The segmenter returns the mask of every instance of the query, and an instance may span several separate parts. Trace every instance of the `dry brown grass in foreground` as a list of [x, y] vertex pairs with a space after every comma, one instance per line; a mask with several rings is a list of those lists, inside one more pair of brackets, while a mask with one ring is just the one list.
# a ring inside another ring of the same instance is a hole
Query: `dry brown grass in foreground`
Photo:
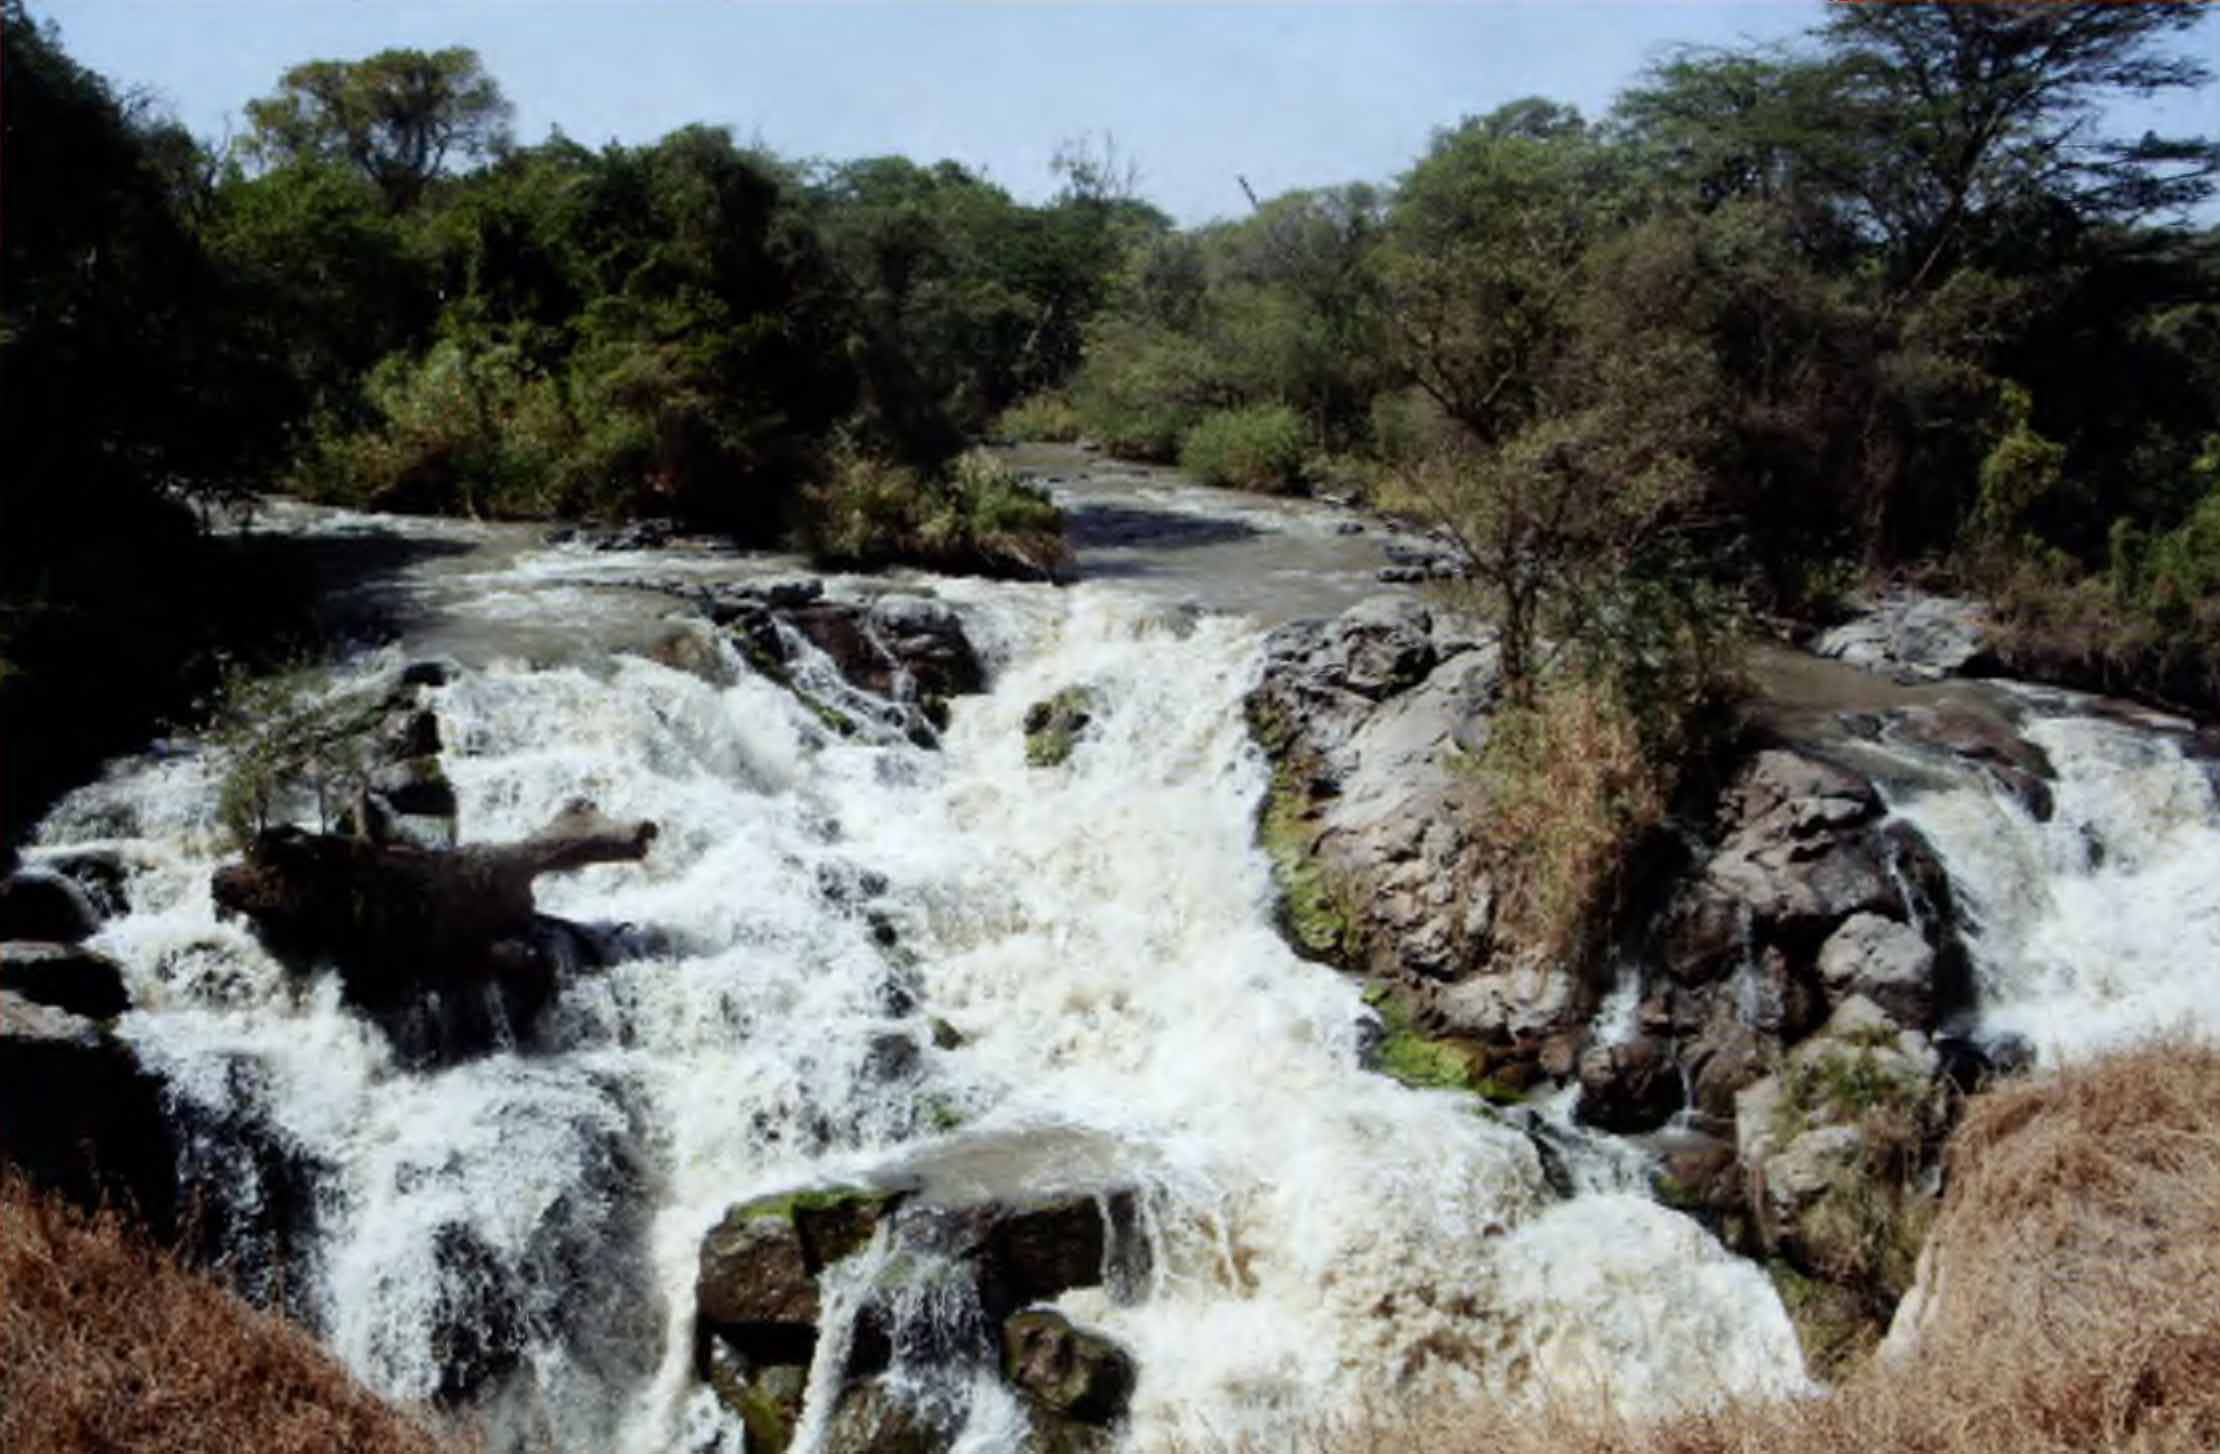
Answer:
[[1539, 1415], [1466, 1407], [1380, 1420], [1302, 1441], [1319, 1454], [1885, 1454], [2197, 1454], [2220, 1449], [2220, 1049], [2174, 1042], [2121, 1053], [2038, 1082], [2012, 1085], [1977, 1096], [1951, 1146], [1951, 1183], [1930, 1244], [1942, 1285], [1910, 1358], [1869, 1362], [1825, 1396], [1779, 1403], [1732, 1403], [1718, 1410], [1645, 1427], [1563, 1406]]
[[0, 1174], [0, 1449], [14, 1454], [338, 1454], [455, 1454], [463, 1447], [374, 1398], [301, 1329], [254, 1307], [146, 1245], [114, 1213], [88, 1217], [34, 1192], [12, 1174]]

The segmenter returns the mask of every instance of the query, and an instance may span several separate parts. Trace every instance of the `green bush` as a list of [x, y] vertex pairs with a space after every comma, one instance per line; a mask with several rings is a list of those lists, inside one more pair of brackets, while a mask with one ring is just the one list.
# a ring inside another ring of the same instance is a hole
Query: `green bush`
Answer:
[[1079, 413], [1068, 397], [1060, 393], [1047, 392], [1033, 395], [1004, 410], [995, 423], [993, 431], [997, 437], [1014, 441], [1067, 443], [1077, 440], [1083, 434]]
[[319, 831], [331, 831], [368, 780], [370, 735], [383, 718], [377, 701], [365, 692], [335, 693], [323, 673], [305, 669], [259, 678], [235, 668], [226, 674], [207, 734], [226, 768], [219, 790], [219, 818], [234, 841], [245, 846], [259, 833], [312, 807]]
[[799, 541], [817, 563], [827, 567], [872, 569], [895, 565], [998, 576], [1055, 578], [1069, 565], [1061, 512], [1040, 487], [1027, 482], [986, 450], [971, 450], [934, 475], [876, 458], [845, 444], [834, 449], [820, 481], [805, 491]]
[[446, 339], [418, 357], [395, 353], [379, 363], [364, 384], [376, 423], [346, 432], [324, 419], [294, 472], [291, 485], [309, 498], [370, 508], [432, 513], [508, 516], [547, 515], [566, 506], [566, 483], [577, 466], [579, 433], [554, 380], [527, 367], [512, 347], [472, 349]]
[[1201, 342], [1158, 327], [1112, 319], [1090, 335], [1086, 359], [1070, 390], [1085, 433], [1117, 457], [1162, 462], [1176, 460], [1182, 436], [1214, 405], [1234, 396], [1217, 376], [1217, 363]]
[[1287, 493], [1300, 490], [1307, 438], [1301, 417], [1284, 405], [1267, 404], [1209, 414], [1185, 434], [1180, 448], [1180, 466], [1205, 484], [1273, 493]]

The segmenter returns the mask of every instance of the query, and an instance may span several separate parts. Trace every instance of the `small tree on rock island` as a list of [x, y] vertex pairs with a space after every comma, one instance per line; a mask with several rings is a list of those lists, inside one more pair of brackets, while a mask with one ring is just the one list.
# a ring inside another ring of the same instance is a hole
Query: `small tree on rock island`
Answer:
[[1443, 133], [1401, 188], [1381, 266], [1397, 362], [1435, 417], [1428, 444], [1402, 463], [1403, 489], [1455, 542], [1480, 605], [1496, 626], [1505, 694], [1514, 708], [1533, 708], [1541, 681], [1560, 660], [1626, 679], [1671, 668], [1712, 635], [1711, 605], [1680, 547], [1703, 513], [1703, 467], [1718, 438], [1725, 391], [1713, 353], [1658, 282], [1660, 238], [1613, 223], [1624, 179], [1615, 157], [1571, 111], [1530, 100]]
[[269, 165], [312, 161], [341, 162], [357, 170], [378, 187], [391, 212], [407, 211], [451, 159], [478, 159], [501, 152], [509, 145], [512, 107], [473, 50], [455, 47], [433, 52], [392, 48], [356, 62], [314, 61], [286, 70], [276, 94], [248, 103], [249, 151]]

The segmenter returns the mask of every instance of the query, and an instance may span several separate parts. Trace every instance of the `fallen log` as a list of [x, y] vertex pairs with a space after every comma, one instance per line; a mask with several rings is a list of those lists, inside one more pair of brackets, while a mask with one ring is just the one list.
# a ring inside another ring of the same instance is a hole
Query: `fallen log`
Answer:
[[579, 799], [537, 833], [519, 842], [437, 849], [280, 827], [257, 834], [242, 861], [216, 869], [210, 887], [220, 916], [244, 915], [270, 950], [287, 961], [335, 964], [353, 1001], [374, 1008], [389, 1008], [449, 984], [548, 976], [545, 956], [536, 946], [533, 882], [539, 875], [643, 858], [658, 834], [654, 822], [617, 823]]

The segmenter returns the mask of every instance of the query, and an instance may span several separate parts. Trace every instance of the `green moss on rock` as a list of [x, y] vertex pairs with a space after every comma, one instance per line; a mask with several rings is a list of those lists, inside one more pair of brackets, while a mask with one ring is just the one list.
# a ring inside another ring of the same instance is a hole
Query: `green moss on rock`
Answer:
[[1087, 686], [1071, 686], [1031, 705], [1023, 721], [1026, 761], [1031, 767], [1054, 767], [1066, 762], [1100, 709], [1099, 694]]
[[1354, 917], [1346, 907], [1348, 896], [1344, 887], [1318, 859], [1308, 820], [1308, 808], [1293, 769], [1283, 762], [1275, 765], [1272, 781], [1259, 822], [1259, 839], [1271, 862], [1275, 884], [1279, 888], [1282, 928], [1300, 950], [1347, 968], [1358, 964], [1362, 938]]
[[1430, 1037], [1415, 1029], [1401, 1003], [1385, 986], [1373, 986], [1364, 997], [1380, 1012], [1384, 1033], [1377, 1052], [1379, 1070], [1407, 1086], [1418, 1089], [1445, 1089], [1469, 1092], [1497, 1104], [1514, 1104], [1524, 1099], [1524, 1088], [1510, 1075], [1491, 1074], [1491, 1058], [1486, 1047], [1463, 1037]]
[[728, 1221], [745, 1221], [761, 1217], [780, 1217], [790, 1220], [801, 1237], [812, 1274], [860, 1250], [868, 1244], [878, 1225], [900, 1200], [902, 1195], [846, 1185], [793, 1191], [759, 1199], [728, 1212]]

